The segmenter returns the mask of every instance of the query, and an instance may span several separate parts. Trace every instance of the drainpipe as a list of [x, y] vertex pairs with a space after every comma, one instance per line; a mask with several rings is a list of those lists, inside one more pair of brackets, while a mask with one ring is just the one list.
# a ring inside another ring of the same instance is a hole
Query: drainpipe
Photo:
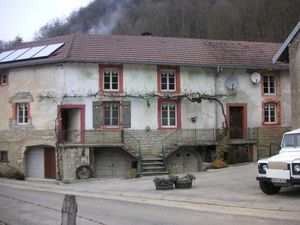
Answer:
[[[214, 75], [214, 93], [216, 96], [217, 92], [217, 81], [220, 74], [222, 73], [223, 69], [221, 66], [218, 66], [216, 69], [216, 73]], [[215, 130], [216, 132], [218, 128], [218, 104], [219, 103], [215, 102]], [[216, 141], [217, 133], [217, 132], [215, 134], [215, 139]]]

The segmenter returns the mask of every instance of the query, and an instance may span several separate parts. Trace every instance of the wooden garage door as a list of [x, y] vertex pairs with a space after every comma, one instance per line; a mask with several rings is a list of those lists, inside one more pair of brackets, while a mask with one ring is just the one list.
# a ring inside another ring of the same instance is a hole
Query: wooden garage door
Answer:
[[168, 162], [169, 166], [173, 168], [176, 168], [176, 172], [179, 173], [195, 172], [198, 171], [198, 161], [196, 156], [194, 152], [190, 150], [181, 149], [177, 151], [169, 157]]
[[127, 172], [131, 167], [132, 157], [127, 153], [120, 149], [95, 149], [95, 166], [96, 176], [100, 178], [117, 177], [121, 178], [122, 177], [127, 177]]
[[56, 167], [55, 152], [55, 148], [45, 148], [44, 151], [44, 158], [45, 178], [51, 179], [55, 179], [56, 177]]
[[26, 173], [27, 177], [32, 178], [44, 178], [44, 148], [42, 147], [35, 147], [37, 148], [32, 148], [26, 151], [26, 166], [27, 170]]

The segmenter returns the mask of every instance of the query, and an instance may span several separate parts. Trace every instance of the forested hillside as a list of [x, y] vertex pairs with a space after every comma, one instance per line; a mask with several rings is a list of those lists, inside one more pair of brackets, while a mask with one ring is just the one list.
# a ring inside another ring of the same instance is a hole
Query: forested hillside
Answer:
[[139, 35], [146, 31], [158, 36], [168, 36], [219, 39], [264, 41], [281, 42], [287, 37], [300, 18], [300, 0], [95, 0], [88, 6], [72, 13], [66, 21], [57, 20], [42, 27], [36, 36], [38, 38], [49, 37], [73, 33], [108, 34], [130, 34]]
[[266, 41], [271, 42], [283, 42], [300, 19], [300, 0], [93, 0], [88, 6], [75, 11], [66, 19], [57, 19], [46, 24], [36, 33], [35, 38], [37, 39], [75, 33], [104, 34], [120, 34], [139, 35], [144, 32], [149, 32], [156, 36], [186, 37], [215, 39], [236, 40]]

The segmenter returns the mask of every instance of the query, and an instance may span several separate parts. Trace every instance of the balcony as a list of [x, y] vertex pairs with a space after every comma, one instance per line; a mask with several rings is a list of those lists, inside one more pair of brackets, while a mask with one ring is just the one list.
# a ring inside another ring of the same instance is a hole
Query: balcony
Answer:
[[[78, 130], [64, 130], [58, 132], [57, 138], [59, 143], [68, 144], [102, 145], [122, 144], [133, 141], [134, 137], [125, 131], [113, 131], [91, 130], [86, 130], [82, 132]], [[214, 145], [222, 131], [221, 129], [181, 129], [172, 132], [165, 136], [162, 135], [162, 139], [156, 141], [172, 142], [179, 146], [206, 145]], [[245, 138], [236, 138], [239, 131], [230, 129], [229, 131], [231, 137], [231, 142], [236, 144], [251, 143], [256, 141], [258, 136], [258, 128], [248, 128]], [[141, 132], [145, 132], [142, 129]]]
[[121, 131], [111, 131], [89, 130], [85, 130], [82, 132], [78, 130], [60, 130], [57, 135], [58, 143], [62, 144], [66, 144], [70, 145], [73, 144], [94, 145], [122, 145], [124, 141], [123, 139], [123, 135]]

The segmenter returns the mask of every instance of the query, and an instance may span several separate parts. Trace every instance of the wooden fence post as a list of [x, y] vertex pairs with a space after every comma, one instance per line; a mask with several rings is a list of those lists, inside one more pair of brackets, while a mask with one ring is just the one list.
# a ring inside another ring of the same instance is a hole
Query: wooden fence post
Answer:
[[70, 195], [66, 194], [64, 198], [64, 201], [62, 207], [62, 218], [61, 225], [76, 225], [76, 224], [77, 205], [75, 195]]

